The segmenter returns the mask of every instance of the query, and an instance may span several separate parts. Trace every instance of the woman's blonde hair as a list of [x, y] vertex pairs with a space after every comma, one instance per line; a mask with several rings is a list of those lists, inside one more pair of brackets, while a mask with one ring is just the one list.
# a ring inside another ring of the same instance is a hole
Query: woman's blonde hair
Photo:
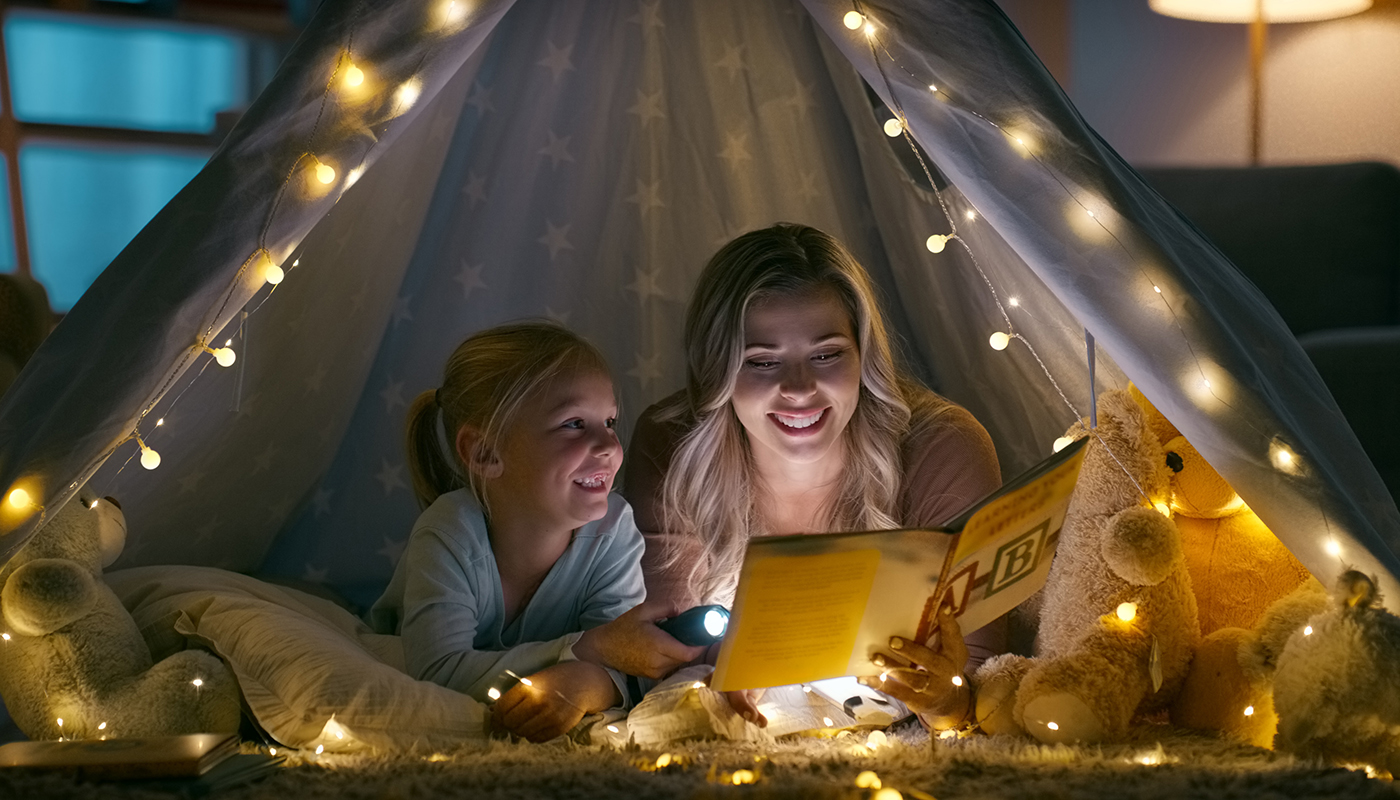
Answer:
[[901, 444], [910, 427], [910, 403], [947, 403], [908, 379], [896, 365], [884, 319], [867, 272], [837, 239], [817, 229], [794, 224], [781, 224], [742, 235], [721, 248], [705, 266], [687, 312], [683, 343], [687, 360], [687, 390], [661, 412], [661, 419], [681, 422], [688, 430], [676, 448], [662, 485], [662, 521], [668, 531], [703, 542], [703, 557], [691, 567], [691, 585], [703, 599], [726, 600], [732, 593], [749, 537], [781, 532], [768, 530], [757, 502], [757, 477], [746, 434], [730, 403], [743, 361], [745, 314], [756, 301], [775, 296], [797, 296], [832, 290], [849, 314], [855, 332], [861, 366], [858, 404], [843, 434], [847, 463], [833, 501], [824, 511], [826, 531], [896, 528], [902, 478]]
[[424, 509], [440, 495], [466, 486], [485, 509], [487, 503], [474, 471], [458, 459], [455, 444], [458, 431], [466, 424], [477, 428], [480, 437], [475, 446], [486, 453], [498, 453], [502, 436], [510, 428], [523, 401], [557, 377], [579, 371], [610, 374], [605, 359], [595, 346], [558, 324], [539, 320], [500, 325], [471, 335], [455, 349], [446, 362], [441, 387], [418, 394], [407, 412], [406, 449], [416, 497]]

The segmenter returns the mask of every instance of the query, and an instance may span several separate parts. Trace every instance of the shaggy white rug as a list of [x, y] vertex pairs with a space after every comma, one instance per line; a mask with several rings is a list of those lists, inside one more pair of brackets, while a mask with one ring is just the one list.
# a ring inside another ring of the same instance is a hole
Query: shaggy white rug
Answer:
[[[784, 798], [873, 798], [874, 789], [856, 786], [858, 775], [868, 770], [907, 798], [1063, 798], [1280, 798], [1400, 799], [1400, 791], [1388, 781], [1366, 777], [1366, 772], [1304, 762], [1285, 755], [1166, 729], [1145, 729], [1130, 744], [1101, 747], [1045, 747], [997, 736], [932, 742], [919, 730], [907, 730], [871, 752], [863, 734], [848, 734], [832, 739], [795, 739], [772, 744], [693, 742], [663, 751], [588, 747], [565, 742], [537, 745], [496, 742], [487, 747], [412, 756], [319, 756], [295, 753], [286, 767], [257, 783], [221, 792], [218, 798], [358, 798], [388, 800], [455, 798]], [[0, 771], [0, 798], [148, 798], [180, 796], [168, 790], [131, 784], [83, 783], [66, 776]], [[753, 784], [734, 785], [734, 773], [743, 781], [752, 773]]]

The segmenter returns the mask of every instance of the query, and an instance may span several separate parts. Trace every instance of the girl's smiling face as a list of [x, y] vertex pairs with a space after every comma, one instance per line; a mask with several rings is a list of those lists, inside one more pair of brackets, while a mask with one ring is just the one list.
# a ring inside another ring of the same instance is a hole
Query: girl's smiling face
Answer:
[[609, 493], [624, 454], [614, 428], [617, 406], [610, 377], [588, 369], [566, 372], [548, 382], [540, 392], [524, 400], [500, 442], [497, 457], [484, 471], [484, 486], [493, 516], [528, 517], [529, 523], [541, 529], [573, 529], [606, 515]]
[[761, 466], [773, 457], [795, 464], [811, 464], [844, 456], [839, 443], [859, 401], [861, 367], [857, 341], [850, 316], [834, 289], [818, 289], [804, 294], [765, 297], [752, 303], [745, 314], [743, 359], [731, 399], [732, 408], [747, 432], [756, 462]]

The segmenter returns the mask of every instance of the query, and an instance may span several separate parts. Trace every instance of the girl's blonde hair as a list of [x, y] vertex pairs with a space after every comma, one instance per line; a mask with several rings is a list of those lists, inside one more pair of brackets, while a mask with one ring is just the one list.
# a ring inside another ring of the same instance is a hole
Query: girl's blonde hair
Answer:
[[[703, 557], [691, 566], [691, 584], [702, 598], [726, 601], [732, 593], [749, 537], [782, 532], [768, 530], [757, 502], [756, 474], [748, 439], [730, 403], [743, 361], [745, 314], [756, 301], [775, 296], [800, 296], [822, 291], [834, 291], [848, 313], [855, 331], [861, 367], [858, 404], [843, 434], [847, 463], [833, 501], [824, 511], [826, 531], [895, 528], [903, 476], [901, 446], [910, 425], [911, 401], [937, 415], [948, 403], [906, 377], [896, 365], [885, 323], [867, 272], [834, 237], [808, 226], [780, 224], [742, 235], [721, 248], [705, 266], [688, 309], [684, 337], [687, 366], [686, 392], [660, 411], [662, 421], [680, 421], [688, 430], [674, 452], [662, 486], [662, 521], [668, 531], [703, 542]], [[680, 549], [668, 554], [673, 563]]]
[[424, 509], [440, 495], [466, 486], [485, 509], [487, 503], [475, 472], [458, 459], [455, 444], [458, 431], [467, 424], [481, 432], [477, 446], [487, 453], [498, 453], [502, 436], [510, 428], [523, 401], [560, 375], [581, 371], [610, 374], [604, 357], [595, 346], [558, 324], [541, 321], [527, 321], [498, 326], [473, 334], [456, 348], [446, 362], [441, 387], [418, 394], [407, 412], [406, 448], [416, 497]]

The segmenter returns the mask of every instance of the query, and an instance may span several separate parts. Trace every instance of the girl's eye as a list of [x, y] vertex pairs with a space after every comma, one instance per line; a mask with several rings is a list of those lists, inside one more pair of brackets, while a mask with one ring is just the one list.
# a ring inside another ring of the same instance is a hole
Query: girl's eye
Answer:
[[563, 424], [564, 428], [583, 429], [584, 427], [584, 421], [581, 419], [571, 419]]
[[606, 427], [610, 429], [615, 428], [616, 424], [616, 417], [611, 417], [606, 420]]

